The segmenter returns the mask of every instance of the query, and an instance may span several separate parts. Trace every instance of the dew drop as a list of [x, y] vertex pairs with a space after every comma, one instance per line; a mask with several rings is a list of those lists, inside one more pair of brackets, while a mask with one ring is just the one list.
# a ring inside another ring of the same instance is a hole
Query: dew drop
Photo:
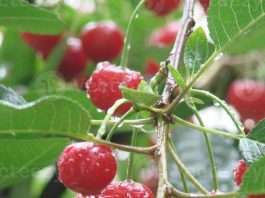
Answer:
[[97, 109], [97, 112], [102, 113], [103, 111], [101, 109]]
[[219, 107], [220, 105], [220, 103], [218, 102], [214, 102], [214, 106]]
[[139, 15], [138, 13], [135, 17], [136, 20], [139, 16]]
[[223, 57], [223, 53], [221, 53], [215, 58], [215, 62], [216, 61], [222, 58]]
[[11, 133], [12, 136], [16, 136], [16, 133], [12, 132]]

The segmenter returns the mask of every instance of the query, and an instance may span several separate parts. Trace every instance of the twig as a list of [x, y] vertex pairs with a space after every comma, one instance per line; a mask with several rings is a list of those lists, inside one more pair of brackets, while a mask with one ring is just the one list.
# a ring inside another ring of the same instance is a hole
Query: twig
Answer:
[[[184, 13], [181, 27], [177, 35], [175, 43], [173, 48], [170, 54], [169, 59], [170, 64], [172, 64], [176, 69], [178, 68], [181, 61], [182, 56], [187, 38], [190, 33], [192, 28], [194, 25], [193, 15], [195, 0], [187, 0], [184, 9]], [[160, 103], [167, 105], [171, 102], [170, 100], [173, 96], [174, 98], [174, 90], [176, 87], [176, 83], [169, 71], [165, 88], [163, 93], [162, 98]]]

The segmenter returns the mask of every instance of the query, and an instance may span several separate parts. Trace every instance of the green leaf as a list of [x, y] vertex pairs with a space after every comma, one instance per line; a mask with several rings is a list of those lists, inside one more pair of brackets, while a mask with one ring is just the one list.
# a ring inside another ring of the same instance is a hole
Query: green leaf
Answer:
[[26, 101], [24, 99], [11, 89], [4, 86], [0, 84], [0, 101], [3, 101], [8, 102], [12, 104], [21, 105], [26, 103]]
[[58, 88], [59, 89], [56, 89], [51, 93], [48, 92], [50, 91], [38, 89], [35, 93], [34, 91], [30, 92], [22, 96], [28, 101], [33, 101], [45, 96], [51, 95], [52, 96], [62, 96], [67, 97], [77, 102], [78, 102], [78, 104], [83, 106], [84, 108], [88, 110], [93, 120], [94, 119], [104, 119], [105, 115], [105, 113], [101, 112], [99, 112], [92, 102], [87, 96], [86, 92], [85, 91], [81, 91], [77, 89], [70, 89], [62, 90]]
[[183, 89], [186, 87], [185, 81], [182, 76], [180, 72], [173, 67], [172, 65], [168, 65], [168, 68], [171, 74], [179, 86]]
[[242, 138], [241, 140], [240, 138], [239, 149], [244, 159], [247, 163], [252, 163], [264, 157], [265, 153], [265, 144], [245, 138]]
[[203, 29], [199, 28], [191, 34], [188, 39], [185, 47], [184, 56], [184, 62], [189, 68], [191, 72], [191, 74], [195, 74], [200, 68], [202, 64], [206, 62], [206, 61], [210, 56], [213, 52], [213, 46], [208, 43], [206, 35]]
[[210, 35], [219, 51], [227, 51], [229, 50], [233, 52], [245, 52], [253, 49], [264, 48], [265, 44], [264, 36], [265, 32], [265, 0], [251, 0], [253, 1], [245, 0], [221, 0], [212, 0], [210, 7], [208, 11], [208, 26], [210, 31]]
[[243, 193], [241, 194], [247, 195], [261, 194], [265, 194], [265, 184], [264, 179], [265, 171], [264, 166], [265, 168], [265, 157], [263, 157], [263, 158], [253, 163], [246, 172], [243, 178], [243, 181], [238, 192]]
[[49, 165], [53, 164], [57, 160], [59, 155], [66, 145], [69, 144], [69, 139], [65, 138], [51, 138], [47, 139], [24, 140], [8, 139], [0, 139], [0, 168], [1, 172], [0, 183], [0, 189], [4, 188], [18, 182], [31, 176], [37, 171]]
[[56, 34], [60, 33], [63, 25], [57, 16], [53, 13], [47, 10], [36, 7], [21, 0], [0, 0], [0, 25], [10, 28], [42, 34]]
[[0, 81], [6, 85], [11, 86], [19, 84], [28, 84], [33, 78], [36, 73], [36, 53], [27, 45], [22, 41], [19, 32], [9, 29], [4, 32], [4, 36], [3, 43], [1, 49], [1, 59], [0, 68], [1, 68], [7, 71], [7, 75]]
[[141, 81], [141, 82], [138, 89], [137, 90], [128, 88], [124, 85], [121, 85], [120, 87], [122, 91], [123, 95], [124, 98], [130, 100], [133, 104], [137, 106], [138, 105], [151, 106], [155, 104], [160, 97], [161, 96], [156, 95], [150, 87], [145, 81]]
[[89, 131], [90, 125], [90, 114], [84, 107], [80, 105], [75, 101], [71, 99], [65, 97], [55, 96], [49, 96], [33, 102], [23, 105], [11, 105], [10, 103], [0, 102], [0, 118], [1, 122], [0, 129], [0, 134], [45, 134], [66, 136], [73, 137], [77, 136], [79, 134], [85, 134]]
[[265, 153], [265, 120], [261, 121], [250, 131], [250, 132], [247, 137], [248, 138], [244, 138], [240, 139], [239, 149], [243, 157], [248, 163], [252, 163], [264, 157]]

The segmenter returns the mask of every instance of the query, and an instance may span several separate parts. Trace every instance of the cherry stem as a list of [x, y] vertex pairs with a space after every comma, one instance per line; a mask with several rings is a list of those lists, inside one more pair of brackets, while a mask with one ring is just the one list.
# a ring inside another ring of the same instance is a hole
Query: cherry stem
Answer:
[[[130, 120], [125, 120], [123, 121], [123, 125], [131, 126], [138, 125], [142, 125], [151, 124], [153, 120], [152, 118], [148, 118], [144, 119], [140, 119]], [[98, 126], [96, 125], [101, 125], [103, 121], [101, 120], [91, 120], [91, 125], [93, 125]], [[121, 120], [116, 121], [114, 120], [110, 120], [105, 124], [108, 126], [112, 126], [116, 124], [116, 123], [120, 121]]]
[[172, 147], [173, 146], [168, 145], [168, 149], [170, 154], [175, 162], [181, 170], [190, 180], [199, 191], [204, 194], [208, 194], [208, 191], [198, 182], [185, 166], [181, 161], [176, 153]]
[[207, 91], [193, 89], [189, 92], [192, 94], [196, 95], [200, 95], [205, 96], [212, 99], [213, 101], [218, 103], [227, 113], [233, 122], [237, 129], [239, 133], [243, 134], [241, 135], [245, 135], [245, 134], [238, 119], [236, 119], [231, 110], [228, 106], [227, 104], [217, 97], [211, 93]]
[[108, 134], [108, 135], [106, 139], [108, 141], [110, 141], [112, 136], [113, 136], [113, 134], [115, 131], [119, 126], [120, 125], [122, 124], [124, 120], [135, 112], [133, 108], [132, 108], [122, 116], [114, 125]]
[[241, 138], [243, 138], [247, 136], [245, 135], [241, 135], [229, 133], [226, 132], [213, 129], [211, 129], [204, 127], [199, 126], [191, 123], [180, 118], [176, 116], [173, 116], [175, 122], [181, 125], [185, 126], [189, 128], [197, 129], [200, 132], [205, 132], [211, 134], [213, 134], [226, 137], [238, 140]]
[[162, 198], [166, 198], [167, 196], [167, 189], [165, 189], [165, 183], [169, 182], [168, 181], [168, 174], [167, 169], [168, 171], [167, 157], [168, 149], [167, 151], [168, 140], [169, 128], [169, 124], [166, 122], [161, 118], [160, 117], [158, 121], [157, 132], [157, 142], [158, 148], [157, 152], [158, 156], [158, 163], [159, 177], [159, 181], [157, 193], [157, 197]]
[[124, 42], [124, 46], [122, 54], [121, 61], [120, 65], [124, 68], [126, 68], [128, 63], [128, 55], [130, 48], [130, 42], [129, 44], [132, 28], [133, 23], [137, 17], [139, 11], [141, 7], [145, 2], [147, 0], [141, 0], [136, 7], [133, 12], [129, 21], [126, 31]]
[[[203, 134], [207, 147], [209, 157], [210, 161], [212, 175], [213, 185], [214, 190], [217, 191], [219, 188], [218, 179], [216, 169], [214, 155], [212, 149], [211, 143], [209, 139], [208, 135], [205, 131]], [[196, 117], [202, 127], [205, 127], [205, 125], [195, 105], [193, 104], [188, 104], [189, 107], [192, 111]]]
[[212, 54], [212, 55], [207, 61], [204, 65], [204, 66], [200, 68], [200, 69], [194, 77], [189, 83], [186, 87], [185, 89], [181, 90], [181, 92], [179, 94], [165, 110], [165, 112], [169, 114], [173, 112], [174, 111], [176, 107], [182, 99], [190, 90], [198, 80], [204, 73], [212, 64], [215, 60], [217, 56], [222, 52], [218, 51], [217, 51]]
[[[189, 192], [189, 188], [187, 182], [186, 177], [182, 170], [181, 171], [180, 167], [178, 167], [179, 169], [180, 174], [183, 186], [185, 192], [187, 193]], [[177, 153], [174, 143], [172, 137], [169, 137], [170, 144], [175, 153]]]
[[[133, 177], [133, 169], [134, 157], [134, 153], [131, 152], [129, 157], [128, 162], [127, 172], [126, 179], [132, 179]], [[131, 146], [134, 146], [132, 147], [136, 146], [138, 133], [138, 129], [136, 128], [134, 128], [133, 131], [131, 142]], [[139, 116], [139, 114], [137, 114], [137, 119]]]
[[118, 108], [123, 104], [129, 101], [126, 99], [120, 99], [116, 101], [112, 107], [108, 109], [107, 114], [104, 119], [99, 129], [96, 137], [99, 138], [100, 138], [105, 135], [106, 131], [106, 129], [107, 123]]

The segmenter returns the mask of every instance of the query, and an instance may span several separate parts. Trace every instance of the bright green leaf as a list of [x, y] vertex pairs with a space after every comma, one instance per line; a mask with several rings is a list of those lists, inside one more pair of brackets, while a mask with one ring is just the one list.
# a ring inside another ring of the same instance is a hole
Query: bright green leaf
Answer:
[[0, 168], [1, 172], [0, 183], [0, 189], [4, 188], [18, 182], [31, 176], [37, 171], [43, 168], [56, 162], [60, 153], [64, 148], [70, 141], [66, 138], [51, 138], [47, 139], [22, 140], [8, 139], [0, 139]]
[[9, 103], [5, 103], [0, 101], [0, 118], [1, 122], [0, 129], [0, 134], [41, 134], [60, 135], [64, 136], [74, 137], [79, 134], [86, 134], [90, 127], [90, 114], [84, 107], [80, 105], [75, 101], [71, 99], [65, 97], [49, 96], [33, 102], [23, 105], [12, 105]]
[[141, 105], [148, 106], [148, 107], [153, 105], [157, 102], [160, 97], [161, 96], [156, 95], [145, 81], [142, 81], [139, 86], [138, 90], [127, 88], [126, 86], [122, 85], [120, 87], [122, 91], [123, 95], [124, 98], [129, 100], [135, 105]]
[[21, 0], [0, 0], [0, 25], [5, 27], [17, 29], [41, 34], [56, 34], [60, 33], [63, 25], [61, 20], [53, 13], [47, 10], [36, 7]]
[[250, 168], [248, 170], [245, 174], [243, 178], [243, 180], [239, 190], [239, 192], [245, 195], [260, 194], [265, 194], [265, 184], [264, 179], [265, 171], [264, 166], [265, 168], [265, 157], [263, 157], [263, 158], [251, 164]]
[[264, 36], [265, 30], [265, 0], [224, 0], [212, 0], [210, 8], [208, 11], [208, 26], [210, 31], [210, 35], [219, 50], [220, 51], [224, 51], [243, 52], [251, 50], [251, 49], [264, 48], [265, 44]]
[[171, 74], [179, 86], [183, 89], [184, 89], [186, 85], [184, 80], [180, 72], [173, 67], [172, 65], [168, 65], [168, 68]]
[[191, 74], [195, 74], [200, 68], [202, 64], [206, 62], [206, 61], [213, 52], [213, 47], [209, 44], [206, 36], [203, 29], [201, 28], [199, 28], [191, 34], [188, 39], [185, 47], [184, 56], [184, 62], [189, 68], [191, 72]]

